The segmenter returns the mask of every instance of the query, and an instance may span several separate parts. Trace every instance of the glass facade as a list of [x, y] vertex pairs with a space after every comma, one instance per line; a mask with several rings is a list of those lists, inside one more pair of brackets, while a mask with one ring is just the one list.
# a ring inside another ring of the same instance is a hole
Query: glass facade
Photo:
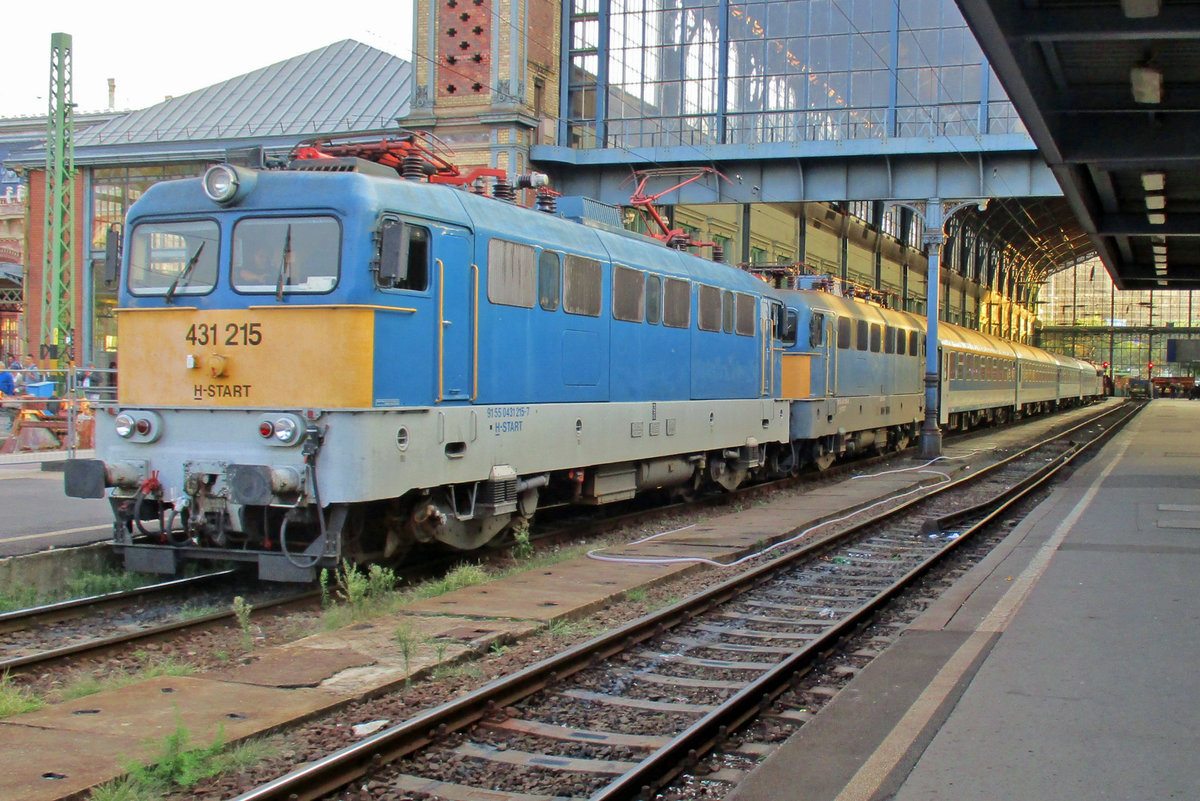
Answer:
[[1108, 362], [1120, 387], [1120, 377], [1145, 377], [1190, 376], [1196, 373], [1196, 364], [1168, 362], [1169, 340], [1200, 339], [1200, 293], [1196, 291], [1117, 291], [1107, 271], [1096, 259], [1052, 275], [1040, 292], [1039, 311], [1043, 328], [1037, 341], [1041, 347], [1087, 359], [1099, 365]]
[[91, 241], [93, 249], [104, 250], [107, 228], [113, 224], [122, 224], [129, 207], [154, 183], [169, 179], [201, 176], [208, 163], [194, 163], [157, 165], [134, 167], [99, 168], [92, 171], [91, 205], [92, 211]]
[[91, 211], [90, 232], [92, 254], [84, 263], [90, 268], [90, 314], [85, 310], [85, 317], [91, 320], [90, 350], [84, 356], [98, 367], [115, 366], [117, 343], [116, 321], [114, 311], [117, 304], [117, 282], [105, 280], [103, 260], [107, 231], [112, 224], [123, 224], [129, 207], [154, 183], [164, 180], [201, 176], [208, 165], [207, 161], [190, 163], [121, 167], [96, 168], [91, 171], [90, 207]]
[[1024, 130], [953, 0], [583, 0], [572, 0], [569, 24], [568, 145], [574, 147], [631, 147], [819, 141], [873, 138], [974, 135]]

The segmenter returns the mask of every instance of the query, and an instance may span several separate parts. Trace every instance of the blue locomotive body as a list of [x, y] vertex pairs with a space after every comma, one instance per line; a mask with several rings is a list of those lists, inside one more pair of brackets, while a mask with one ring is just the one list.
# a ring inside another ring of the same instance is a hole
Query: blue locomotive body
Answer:
[[[82, 497], [109, 496], [114, 510], [114, 538], [131, 568], [169, 572], [190, 559], [231, 559], [254, 562], [265, 579], [305, 580], [341, 559], [398, 559], [412, 543], [436, 541], [465, 551], [488, 543], [548, 503], [604, 504], [655, 489], [733, 488], [754, 476], [779, 475], [861, 450], [903, 447], [923, 418], [924, 321], [916, 317], [821, 291], [777, 288], [739, 269], [676, 250], [607, 221], [526, 208], [449, 186], [379, 174], [377, 164], [340, 160], [264, 172], [216, 166], [204, 178], [156, 184], [131, 208], [126, 226], [119, 319], [121, 372], [118, 406], [97, 422], [98, 458], [68, 465], [67, 492]], [[944, 422], [964, 425], [1092, 398], [1085, 365], [946, 325], [942, 334]], [[1041, 385], [1054, 365], [1053, 393]]]

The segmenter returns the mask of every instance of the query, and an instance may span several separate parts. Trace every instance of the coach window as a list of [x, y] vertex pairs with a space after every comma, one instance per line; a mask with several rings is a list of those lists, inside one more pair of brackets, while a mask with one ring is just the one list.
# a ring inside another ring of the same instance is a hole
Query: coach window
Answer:
[[688, 328], [690, 324], [690, 305], [691, 298], [690, 283], [686, 280], [671, 278], [666, 278], [664, 289], [664, 305], [663, 324], [668, 327], [677, 328]]
[[736, 334], [743, 336], [754, 336], [756, 332], [756, 323], [757, 319], [756, 308], [756, 300], [754, 296], [738, 293], [736, 297]]
[[852, 346], [852, 321], [848, 318], [838, 318], [838, 334], [837, 345], [839, 349], [850, 349]]
[[645, 295], [645, 281], [643, 272], [615, 264], [613, 268], [612, 290], [613, 294], [612, 312], [614, 319], [631, 322], [640, 323], [644, 320]]
[[700, 285], [698, 303], [698, 328], [703, 331], [721, 331], [721, 293], [719, 289], [710, 286]]
[[554, 251], [543, 250], [539, 256], [538, 271], [538, 287], [539, 303], [542, 309], [549, 311], [557, 310], [560, 302], [561, 270], [560, 254]]
[[881, 326], [878, 324], [871, 324], [870, 329], [870, 351], [874, 353], [879, 353], [881, 349]]
[[487, 291], [489, 301], [494, 304], [530, 308], [535, 305], [537, 274], [537, 259], [535, 249], [531, 246], [493, 238], [489, 243], [488, 254], [488, 274]]
[[660, 276], [647, 274], [645, 286], [645, 302], [646, 322], [650, 324], [658, 324], [661, 320], [662, 296], [662, 280]]
[[867, 351], [870, 343], [869, 329], [869, 325], [867, 321], [859, 320], [856, 325], [856, 348], [860, 351]]
[[568, 254], [565, 259], [563, 305], [564, 311], [571, 314], [598, 317], [601, 311], [602, 287], [602, 270], [600, 262], [592, 259]]

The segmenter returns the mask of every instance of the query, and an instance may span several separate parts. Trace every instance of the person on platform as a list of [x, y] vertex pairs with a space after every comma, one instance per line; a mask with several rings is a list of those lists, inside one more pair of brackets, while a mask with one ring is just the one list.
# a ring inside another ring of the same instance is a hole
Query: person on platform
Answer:
[[11, 396], [16, 394], [15, 379], [13, 374], [8, 367], [0, 363], [0, 397]]
[[85, 370], [79, 372], [79, 385], [83, 388], [86, 399], [93, 402], [99, 399], [99, 394], [95, 388], [100, 386], [100, 377], [95, 374], [95, 368], [94, 364], [89, 362]]
[[9, 366], [9, 369], [13, 376], [14, 383], [16, 392], [14, 394], [23, 393], [24, 389], [25, 379], [20, 360], [14, 356]]
[[43, 381], [43, 376], [36, 362], [31, 354], [27, 354], [25, 358], [24, 375], [25, 384], [35, 383]]

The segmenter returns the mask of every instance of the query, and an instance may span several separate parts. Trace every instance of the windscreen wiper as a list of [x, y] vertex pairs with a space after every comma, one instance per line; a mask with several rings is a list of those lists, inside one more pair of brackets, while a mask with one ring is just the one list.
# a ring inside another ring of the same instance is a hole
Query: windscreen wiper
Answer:
[[276, 298], [277, 302], [282, 302], [283, 298], [283, 289], [285, 285], [285, 280], [290, 284], [292, 260], [292, 249], [291, 244], [292, 228], [289, 224], [287, 229], [283, 252], [283, 259], [277, 280], [276, 289]]
[[171, 303], [175, 293], [181, 282], [189, 275], [196, 265], [206, 243], [202, 240], [196, 251], [173, 281], [165, 295], [165, 303]]

